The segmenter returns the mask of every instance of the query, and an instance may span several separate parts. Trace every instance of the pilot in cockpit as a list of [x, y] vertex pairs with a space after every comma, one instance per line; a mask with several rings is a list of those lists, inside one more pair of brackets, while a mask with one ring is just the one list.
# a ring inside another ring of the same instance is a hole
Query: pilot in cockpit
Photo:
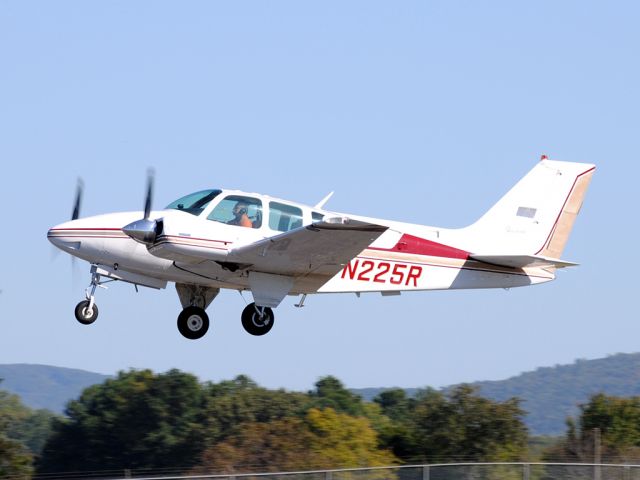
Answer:
[[236, 225], [251, 228], [253, 227], [253, 222], [249, 219], [248, 214], [248, 204], [243, 201], [238, 201], [234, 207], [233, 210], [234, 219], [227, 222], [227, 224], [232, 225]]

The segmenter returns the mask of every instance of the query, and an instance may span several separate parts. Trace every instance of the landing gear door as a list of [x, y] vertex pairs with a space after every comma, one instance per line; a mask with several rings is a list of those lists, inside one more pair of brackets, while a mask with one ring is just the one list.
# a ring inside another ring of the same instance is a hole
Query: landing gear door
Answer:
[[262, 273], [253, 271], [249, 273], [249, 285], [252, 292], [255, 304], [261, 307], [267, 307], [274, 308], [278, 306], [284, 298], [290, 291], [293, 285], [294, 281], [293, 277], [280, 275]]

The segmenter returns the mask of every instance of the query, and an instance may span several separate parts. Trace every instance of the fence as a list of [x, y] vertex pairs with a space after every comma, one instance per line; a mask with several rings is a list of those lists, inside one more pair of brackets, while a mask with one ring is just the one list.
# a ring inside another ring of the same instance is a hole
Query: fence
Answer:
[[216, 480], [640, 480], [640, 465], [606, 464], [546, 463], [455, 463], [348, 469], [269, 473], [253, 473], [225, 475], [215, 474], [209, 475], [187, 476], [180, 475], [170, 476], [158, 474], [151, 475], [140, 472], [126, 470], [117, 474], [113, 472], [85, 472], [63, 473], [33, 478], [47, 480], [70, 478], [79, 479], [99, 479], [122, 480], [126, 479], [145, 480], [201, 480], [209, 479]]

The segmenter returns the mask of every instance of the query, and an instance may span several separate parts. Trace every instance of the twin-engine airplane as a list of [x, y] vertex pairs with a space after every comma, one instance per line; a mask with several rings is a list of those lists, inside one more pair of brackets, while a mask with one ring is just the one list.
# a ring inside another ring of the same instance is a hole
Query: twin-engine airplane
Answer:
[[560, 258], [595, 168], [589, 164], [552, 161], [543, 156], [541, 161], [480, 219], [466, 228], [448, 229], [343, 214], [325, 210], [324, 206], [330, 195], [313, 207], [258, 194], [229, 190], [209, 189], [190, 194], [171, 203], [163, 211], [151, 211], [152, 178], [149, 179], [144, 212], [114, 213], [78, 219], [81, 187], [77, 195], [72, 220], [49, 229], [48, 238], [57, 248], [91, 263], [91, 281], [84, 300], [77, 305], [74, 315], [81, 324], [92, 324], [99, 314], [94, 295], [97, 286], [115, 280], [158, 289], [165, 288], [168, 282], [174, 282], [183, 309], [177, 320], [179, 332], [188, 339], [200, 339], [209, 329], [209, 318], [205, 310], [222, 288], [251, 292], [254, 302], [246, 306], [241, 315], [243, 328], [252, 335], [265, 335], [275, 323], [273, 311], [287, 295], [303, 295], [298, 306], [302, 305], [308, 293], [379, 292], [383, 295], [396, 295], [403, 291], [446, 289], [507, 288], [544, 283], [554, 279], [556, 269], [576, 265]]

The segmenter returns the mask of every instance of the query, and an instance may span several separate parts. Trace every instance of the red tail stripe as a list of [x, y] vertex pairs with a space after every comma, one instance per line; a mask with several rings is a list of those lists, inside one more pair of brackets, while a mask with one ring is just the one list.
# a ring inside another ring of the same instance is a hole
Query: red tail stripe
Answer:
[[400, 252], [410, 254], [414, 254], [438, 257], [451, 258], [467, 260], [471, 256], [469, 252], [435, 242], [408, 234], [404, 234], [392, 249], [376, 248], [370, 248], [368, 249], [392, 252]]

